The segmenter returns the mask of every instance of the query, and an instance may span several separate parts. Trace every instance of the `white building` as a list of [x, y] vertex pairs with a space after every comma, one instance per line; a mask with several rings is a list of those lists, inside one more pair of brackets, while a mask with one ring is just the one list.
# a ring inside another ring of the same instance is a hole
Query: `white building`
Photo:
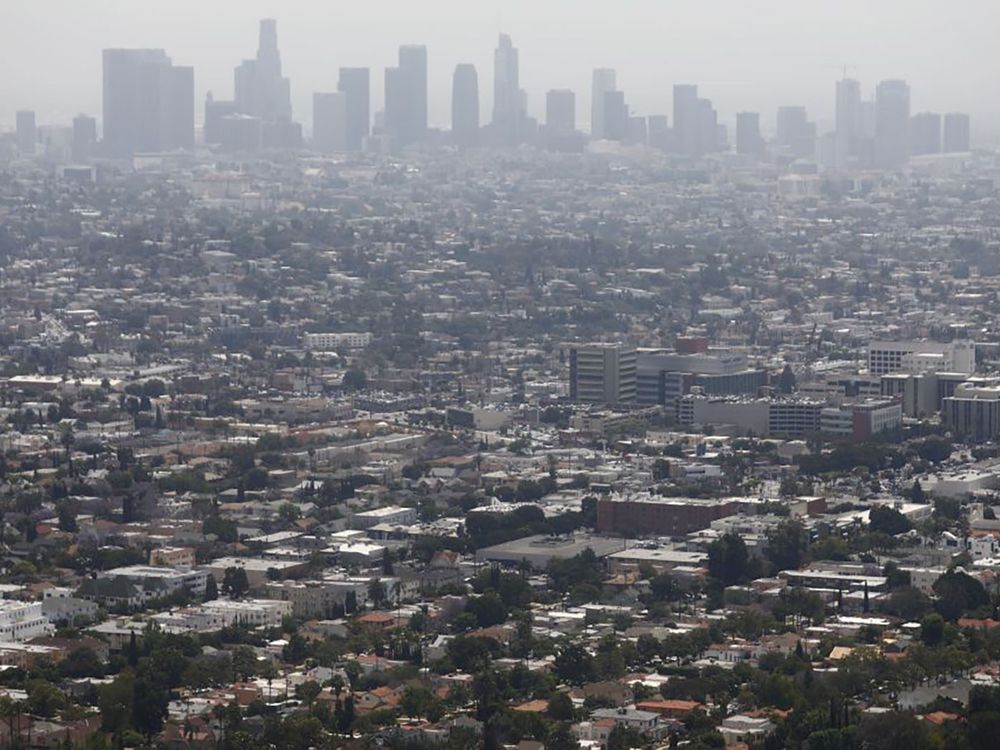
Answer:
[[231, 625], [238, 624], [250, 627], [279, 627], [285, 618], [292, 615], [293, 607], [291, 602], [286, 601], [262, 599], [249, 599], [236, 601], [227, 599], [219, 599], [195, 606], [177, 609], [154, 615], [153, 619], [161, 624], [195, 632], [214, 632]]
[[364, 529], [383, 523], [398, 524], [406, 525], [415, 523], [418, 519], [418, 512], [416, 508], [396, 506], [387, 506], [354, 514], [352, 518], [352, 524], [355, 528]]
[[331, 351], [342, 348], [349, 349], [363, 349], [371, 343], [372, 333], [344, 332], [342, 333], [307, 333], [303, 335], [303, 344], [306, 349], [314, 351]]
[[967, 340], [957, 340], [950, 342], [921, 341], [871, 341], [868, 350], [869, 369], [872, 374], [879, 375], [902, 371], [909, 372], [927, 372], [972, 373], [975, 369], [975, 343]]
[[41, 602], [23, 602], [11, 600], [0, 600], [0, 641], [22, 641], [54, 633], [54, 627], [43, 614]]

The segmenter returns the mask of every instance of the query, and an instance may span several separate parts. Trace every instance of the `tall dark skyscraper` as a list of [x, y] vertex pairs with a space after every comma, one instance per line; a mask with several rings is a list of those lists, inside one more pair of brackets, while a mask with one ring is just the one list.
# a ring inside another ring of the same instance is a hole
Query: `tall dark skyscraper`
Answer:
[[72, 157], [75, 162], [82, 163], [92, 158], [95, 154], [97, 141], [97, 126], [96, 119], [80, 113], [73, 121]]
[[592, 78], [591, 101], [591, 138], [600, 139], [605, 137], [604, 131], [605, 121], [604, 105], [606, 93], [616, 90], [616, 74], [614, 70], [609, 68], [598, 68], [593, 71]]
[[353, 151], [361, 151], [364, 147], [364, 141], [369, 136], [371, 115], [370, 108], [370, 70], [365, 67], [339, 68], [338, 91], [344, 94], [345, 98], [344, 102], [346, 121], [346, 149]]
[[574, 92], [567, 89], [549, 90], [546, 96], [546, 126], [550, 132], [558, 134], [573, 133], [576, 129], [576, 105]]
[[494, 101], [492, 119], [492, 125], [497, 142], [511, 144], [517, 142], [520, 138], [525, 114], [524, 95], [519, 86], [519, 54], [508, 35], [501, 33], [494, 55]]
[[910, 116], [910, 88], [903, 80], [887, 80], [879, 83], [876, 91], [875, 112], [875, 165], [882, 168], [894, 168], [904, 165], [909, 154], [908, 136]]
[[915, 155], [923, 155], [940, 153], [942, 142], [941, 115], [934, 113], [919, 113], [912, 116], [910, 120], [909, 134], [910, 154]]
[[473, 146], [479, 141], [480, 109], [478, 79], [476, 68], [471, 64], [459, 64], [454, 68], [451, 107], [451, 127], [452, 141], [458, 146]]
[[38, 140], [36, 122], [36, 117], [34, 111], [23, 110], [16, 113], [16, 140], [18, 149], [22, 155], [29, 156], [35, 154], [36, 146]]
[[700, 131], [702, 117], [699, 113], [700, 108], [697, 85], [678, 84], [673, 87], [673, 115], [674, 147], [678, 153], [690, 156], [697, 156], [703, 153], [701, 144]]
[[960, 113], [948, 113], [944, 115], [943, 128], [943, 152], [948, 153], [962, 153], [970, 151], [970, 118], [968, 114]]
[[241, 114], [257, 117], [264, 121], [291, 120], [292, 115], [289, 79], [282, 76], [282, 64], [278, 47], [276, 21], [272, 19], [264, 19], [260, 21], [258, 50], [255, 58], [243, 61], [234, 71], [235, 99], [237, 111]]
[[175, 66], [163, 50], [108, 49], [103, 53], [103, 141], [105, 153], [113, 157], [129, 157], [138, 152], [160, 151], [192, 147], [194, 143], [194, 109], [193, 68]]
[[758, 156], [763, 153], [763, 141], [760, 131], [760, 118], [757, 112], [743, 112], [737, 114], [736, 127], [736, 149], [738, 154]]
[[326, 153], [345, 151], [346, 147], [347, 116], [346, 111], [346, 96], [341, 92], [313, 93], [313, 146], [316, 150]]
[[396, 145], [403, 146], [419, 141], [424, 138], [428, 126], [427, 85], [427, 49], [421, 45], [404, 45], [399, 48], [398, 66], [394, 68], [387, 68], [385, 72], [385, 103], [384, 114], [386, 131], [395, 141]]

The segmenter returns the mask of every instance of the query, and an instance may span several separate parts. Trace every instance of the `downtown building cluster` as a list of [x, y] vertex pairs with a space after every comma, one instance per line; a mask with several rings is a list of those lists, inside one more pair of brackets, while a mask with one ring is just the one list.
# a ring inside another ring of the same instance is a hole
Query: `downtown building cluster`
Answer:
[[[99, 155], [113, 158], [207, 147], [230, 153], [255, 153], [263, 150], [308, 148], [321, 153], [361, 152], [391, 153], [415, 144], [506, 147], [528, 143], [562, 151], [581, 151], [596, 141], [651, 147], [690, 159], [731, 152], [751, 159], [799, 160], [826, 170], [900, 168], [909, 158], [970, 151], [970, 116], [962, 113], [911, 113], [909, 86], [902, 80], [880, 81], [871, 99], [863, 99], [861, 83], [847, 78], [836, 83], [834, 131], [820, 134], [803, 106], [782, 106], [777, 110], [773, 138], [764, 136], [759, 112], [738, 112], [732, 129], [720, 120], [712, 101], [699, 95], [697, 85], [673, 85], [671, 114], [636, 115], [630, 108], [613, 68], [593, 70], [588, 123], [578, 116], [575, 91], [554, 88], [545, 94], [543, 123], [528, 114], [528, 96], [519, 81], [519, 52], [508, 35], [502, 33], [494, 53], [491, 118], [480, 124], [482, 88], [475, 65], [459, 63], [453, 71], [450, 130], [442, 131], [428, 126], [428, 49], [421, 45], [401, 45], [397, 65], [384, 69], [384, 101], [381, 110], [374, 110], [369, 67], [341, 67], [334, 90], [313, 93], [311, 138], [304, 138], [302, 124], [293, 118], [290, 79], [283, 74], [275, 19], [261, 20], [257, 55], [235, 67], [233, 99], [218, 99], [208, 93], [201, 128], [196, 127], [193, 68], [175, 65], [163, 50], [105, 50], [104, 59], [102, 136], [98, 147], [97, 122], [82, 114], [62, 140], [72, 140], [71, 154], [77, 162]], [[40, 145], [33, 111], [21, 111], [17, 117], [16, 139], [20, 153], [34, 154]]]

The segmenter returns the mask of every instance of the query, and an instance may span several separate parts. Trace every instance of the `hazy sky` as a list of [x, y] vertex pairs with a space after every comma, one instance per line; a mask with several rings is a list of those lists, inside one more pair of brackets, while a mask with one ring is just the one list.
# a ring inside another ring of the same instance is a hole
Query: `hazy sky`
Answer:
[[973, 112], [975, 129], [1000, 128], [1000, 59], [996, 39], [1000, 18], [999, 0], [525, 0], [128, 0], [0, 0], [0, 127], [11, 127], [16, 109], [36, 109], [40, 124], [68, 121], [80, 111], [100, 115], [102, 47], [163, 47], [176, 63], [195, 66], [198, 110], [206, 90], [230, 99], [233, 66], [255, 53], [258, 18], [276, 17], [285, 72], [292, 80], [294, 115], [310, 129], [312, 92], [335, 89], [338, 66], [368, 65], [372, 68], [373, 110], [382, 107], [382, 68], [393, 64], [399, 43], [425, 43], [429, 49], [430, 119], [436, 126], [449, 123], [451, 75], [456, 62], [472, 62], [478, 67], [484, 122], [492, 103], [492, 52], [499, 30], [509, 32], [520, 51], [522, 81], [532, 114], [542, 114], [546, 89], [569, 87], [577, 92], [578, 123], [589, 126], [589, 90], [592, 67], [614, 67], [633, 114], [669, 113], [673, 83], [699, 83], [703, 95], [712, 98], [724, 122], [743, 110], [761, 111], [764, 127], [770, 127], [780, 104], [804, 104], [823, 127], [832, 121], [834, 82], [844, 70], [861, 81], [867, 96], [879, 79], [904, 77], [911, 83], [913, 110]]

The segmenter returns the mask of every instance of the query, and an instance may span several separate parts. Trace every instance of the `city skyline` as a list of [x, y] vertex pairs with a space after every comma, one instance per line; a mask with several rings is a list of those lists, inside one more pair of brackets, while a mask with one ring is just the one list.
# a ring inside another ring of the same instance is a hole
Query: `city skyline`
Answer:
[[[305, 23], [294, 7], [278, 9], [271, 3], [249, 2], [220, 20], [215, 10], [204, 13], [197, 34], [165, 17], [162, 23], [128, 24], [130, 14], [105, 23], [119, 3], [112, 0], [95, 5], [88, 16], [69, 6], [63, 16], [82, 28], [62, 45], [58, 61], [31, 46], [33, 9], [16, 1], [7, 13], [12, 20], [0, 34], [2, 63], [18, 56], [39, 74], [30, 79], [0, 81], [0, 123], [10, 128], [17, 110], [35, 110], [40, 123], [70, 122], [77, 113], [100, 114], [100, 50], [105, 47], [162, 47], [178, 65], [195, 67], [196, 118], [200, 124], [204, 95], [210, 90], [218, 100], [233, 97], [232, 66], [253, 56], [257, 19], [274, 9], [282, 40], [284, 73], [290, 80], [293, 117], [311, 128], [313, 93], [335, 91], [339, 67], [370, 67], [372, 112], [383, 108], [383, 71], [394, 66], [398, 46], [411, 44], [427, 46], [429, 125], [446, 129], [451, 120], [451, 80], [456, 64], [474, 64], [481, 79], [480, 121], [490, 122], [493, 105], [493, 57], [499, 33], [509, 34], [520, 55], [520, 86], [527, 92], [527, 114], [543, 120], [548, 90], [569, 89], [576, 93], [577, 119], [583, 129], [589, 124], [592, 69], [613, 67], [631, 113], [645, 115], [669, 113], [673, 84], [698, 84], [700, 95], [713, 101], [720, 121], [734, 126], [738, 111], [760, 111], [762, 132], [773, 133], [778, 106], [803, 105], [821, 130], [832, 130], [834, 118], [834, 82], [845, 73], [861, 82], [861, 96], [871, 98], [880, 79], [905, 78], [913, 91], [912, 111], [970, 111], [976, 137], [992, 134], [1000, 120], [1000, 111], [982, 91], [997, 87], [996, 75], [974, 61], [982, 43], [975, 24], [967, 23], [977, 3], [956, 3], [952, 15], [966, 42], [958, 53], [943, 35], [933, 47], [937, 64], [930, 67], [912, 44], [911, 26], [925, 24], [911, 17], [899, 19], [900, 28], [881, 31], [884, 51], [874, 51], [879, 36], [864, 23], [850, 34], [842, 22], [829, 27], [819, 54], [805, 64], [775, 65], [774, 55], [786, 54], [792, 61], [816, 30], [801, 28], [776, 51], [752, 56], [752, 43], [731, 38], [745, 11], [732, 7], [714, 29], [702, 26], [706, 19], [682, 2], [673, 16], [644, 2], [608, 20], [613, 29], [645, 13], [651, 20], [676, 20], [653, 50], [639, 31], [634, 53], [623, 52], [620, 39], [609, 33], [605, 44], [594, 48], [582, 26], [595, 12], [586, 5], [564, 19], [565, 54], [553, 55], [556, 10], [568, 7], [560, 1], [539, 11], [533, 24], [519, 2], [499, 19], [480, 11], [477, 23], [464, 27], [460, 42], [443, 40], [441, 32], [469, 22], [470, 13], [453, 3], [430, 3], [423, 23], [414, 21], [413, 13], [393, 3], [374, 3], [384, 11], [391, 5], [397, 12], [352, 41], [343, 36], [375, 12], [368, 9], [333, 27]], [[783, 18], [773, 20], [774, 29], [760, 36], [761, 45], [802, 12], [786, 9]], [[703, 51], [678, 38], [683, 28], [699, 30]], [[897, 36], [911, 41], [910, 55], [892, 54]], [[873, 21], [886, 12], [875, 8], [863, 16]], [[831, 14], [816, 10], [817, 23]], [[434, 8], [450, 11], [447, 17], [434, 13]], [[320, 19], [327, 17], [322, 9], [312, 9]]]

